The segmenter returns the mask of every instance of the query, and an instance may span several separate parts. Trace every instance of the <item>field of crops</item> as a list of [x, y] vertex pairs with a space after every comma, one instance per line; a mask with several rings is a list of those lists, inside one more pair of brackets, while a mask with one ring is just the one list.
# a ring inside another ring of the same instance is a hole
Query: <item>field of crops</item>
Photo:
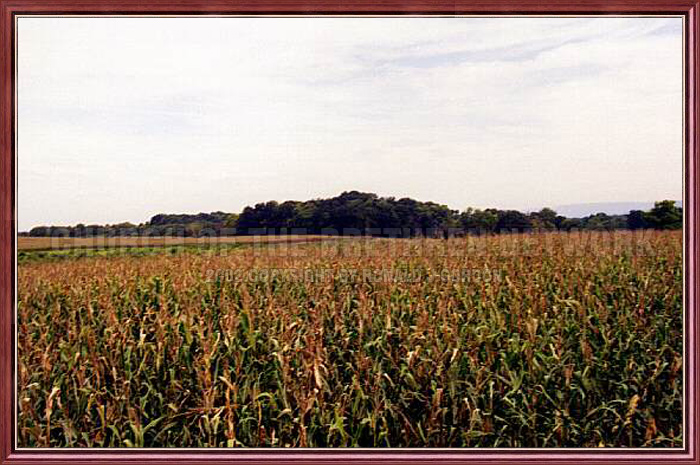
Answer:
[[681, 232], [535, 234], [451, 239], [361, 239], [289, 246], [246, 247], [146, 256], [90, 257], [26, 261], [18, 266], [18, 446], [23, 447], [239, 447], [682, 447], [683, 368], [682, 241]]
[[88, 249], [147, 247], [213, 246], [236, 244], [288, 243], [304, 243], [342, 239], [336, 236], [304, 235], [272, 235], [268, 236], [237, 236], [203, 237], [151, 236], [82, 237], [32, 237], [22, 236], [18, 237], [17, 245], [18, 251], [45, 250]]

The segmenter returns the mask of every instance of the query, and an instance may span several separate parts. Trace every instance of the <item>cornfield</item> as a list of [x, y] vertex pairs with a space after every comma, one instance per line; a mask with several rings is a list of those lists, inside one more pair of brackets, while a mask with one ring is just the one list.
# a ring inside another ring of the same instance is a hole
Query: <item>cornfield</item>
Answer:
[[680, 232], [594, 232], [508, 235], [442, 239], [368, 239], [221, 249], [203, 247], [175, 254], [71, 257], [59, 260], [30, 260], [20, 263], [18, 277], [18, 446], [23, 447], [681, 447], [683, 442], [683, 339], [682, 236]]

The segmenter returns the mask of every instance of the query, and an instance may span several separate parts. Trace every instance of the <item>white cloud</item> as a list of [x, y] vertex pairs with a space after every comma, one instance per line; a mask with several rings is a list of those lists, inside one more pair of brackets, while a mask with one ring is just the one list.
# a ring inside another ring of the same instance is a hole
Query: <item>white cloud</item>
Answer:
[[21, 18], [19, 22], [19, 229], [41, 224], [141, 221], [158, 212], [234, 211], [261, 200], [329, 196], [351, 188], [441, 202], [460, 209], [470, 205], [524, 208], [583, 202], [640, 201], [682, 197], [682, 18], [596, 18]]

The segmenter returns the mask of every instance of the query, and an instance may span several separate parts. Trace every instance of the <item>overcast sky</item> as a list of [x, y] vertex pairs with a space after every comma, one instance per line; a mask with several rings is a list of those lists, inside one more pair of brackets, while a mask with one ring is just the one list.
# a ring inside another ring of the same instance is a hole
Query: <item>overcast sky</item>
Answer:
[[529, 209], [576, 203], [644, 201], [682, 198], [682, 18], [26, 18], [18, 22], [18, 218], [20, 231], [41, 224], [144, 222], [156, 213], [238, 211], [257, 202], [335, 196], [345, 190], [369, 191], [382, 195], [437, 201], [461, 210], [469, 206]]

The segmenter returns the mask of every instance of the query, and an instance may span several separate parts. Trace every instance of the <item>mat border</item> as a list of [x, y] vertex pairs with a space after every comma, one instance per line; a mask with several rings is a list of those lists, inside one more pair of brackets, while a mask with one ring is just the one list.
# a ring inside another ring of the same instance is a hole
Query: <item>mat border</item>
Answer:
[[[0, 71], [2, 86], [0, 93], [0, 237], [0, 464], [28, 464], [41, 463], [64, 464], [103, 463], [128, 464], [148, 462], [161, 464], [238, 463], [254, 464], [343, 463], [367, 464], [386, 463], [564, 463], [699, 463], [697, 446], [700, 434], [696, 424], [698, 417], [697, 373], [698, 285], [697, 268], [699, 260], [697, 218], [698, 195], [698, 127], [700, 45], [698, 39], [700, 31], [699, 2], [685, 1], [647, 1], [615, 0], [608, 2], [585, 0], [551, 0], [546, 3], [530, 0], [465, 1], [381, 0], [376, 2], [351, 0], [347, 2], [324, 0], [248, 0], [240, 1], [152, 0], [148, 2], [109, 0], [0, 0]], [[122, 450], [117, 451], [31, 450], [15, 448], [14, 368], [16, 264], [15, 65], [15, 21], [19, 15], [237, 15], [429, 15], [444, 16], [467, 15], [636, 15], [683, 15], [685, 25], [685, 142], [684, 243], [685, 265], [685, 340], [684, 381], [686, 394], [684, 448], [661, 452], [657, 450], [593, 449], [515, 449], [511, 450], [443, 449], [395, 449], [367, 450], [341, 449], [251, 450], [159, 449], [151, 452]]]

